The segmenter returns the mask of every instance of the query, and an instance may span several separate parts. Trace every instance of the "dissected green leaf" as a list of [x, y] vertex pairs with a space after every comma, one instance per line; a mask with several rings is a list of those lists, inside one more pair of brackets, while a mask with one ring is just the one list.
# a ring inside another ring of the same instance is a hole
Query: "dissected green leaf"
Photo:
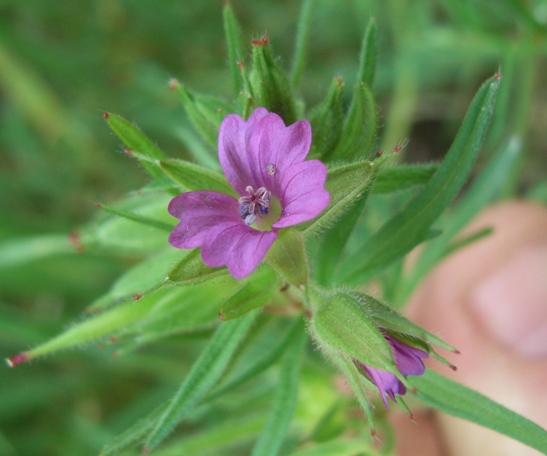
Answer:
[[503, 183], [507, 176], [515, 166], [522, 149], [522, 140], [514, 136], [493, 158], [488, 164], [453, 211], [444, 219], [443, 228], [443, 235], [428, 243], [422, 251], [409, 277], [405, 277], [397, 286], [396, 301], [402, 303], [409, 297], [412, 291], [429, 270], [453, 248], [452, 240], [455, 235], [484, 207], [498, 195]]
[[329, 167], [328, 171], [328, 175], [325, 187], [330, 193], [330, 202], [326, 209], [317, 217], [313, 220], [309, 222], [297, 225], [297, 229], [303, 231], [306, 237], [328, 227], [342, 214], [355, 204], [369, 185], [373, 176], [374, 163], [368, 162], [354, 162], [356, 163], [338, 165]]
[[91, 305], [86, 308], [90, 311], [102, 309], [118, 302], [123, 299], [127, 299], [138, 294], [142, 294], [164, 282], [167, 272], [175, 261], [180, 257], [180, 253], [176, 249], [170, 248], [142, 261], [130, 269], [124, 274], [116, 280], [108, 292], [104, 294]]
[[266, 420], [264, 416], [255, 414], [241, 419], [234, 420], [230, 419], [204, 431], [189, 436], [180, 441], [154, 451], [154, 456], [188, 456], [192, 455], [197, 456], [201, 456], [205, 454], [227, 455], [234, 451], [232, 445], [248, 441], [254, 437], [264, 426]]
[[287, 325], [283, 332], [276, 331], [275, 335], [270, 333], [269, 335], [271, 340], [267, 345], [267, 350], [260, 350], [260, 356], [252, 356], [249, 363], [237, 370], [233, 376], [226, 383], [222, 385], [207, 396], [208, 400], [218, 397], [244, 383], [251, 378], [257, 375], [273, 364], [284, 353], [288, 346], [292, 345], [298, 333], [302, 331], [301, 321], [295, 320], [291, 324]]
[[443, 377], [428, 369], [424, 375], [412, 378], [412, 383], [417, 389], [418, 398], [429, 405], [457, 417], [468, 420], [506, 435], [542, 452], [547, 454], [547, 431], [536, 424], [479, 393], [460, 384]]
[[[120, 116], [112, 113], [105, 113], [104, 116], [109, 126], [122, 141], [129, 150], [137, 152], [150, 159], [155, 160], [164, 158], [165, 156], [157, 146], [135, 126]], [[163, 177], [161, 171], [149, 161], [141, 160], [142, 164], [152, 177], [159, 178]]]
[[[315, 445], [304, 448], [291, 453], [290, 456], [329, 456], [352, 455], [363, 455], [374, 454], [372, 449], [368, 447], [365, 437], [351, 438], [344, 437], [340, 439], [332, 441], [320, 442]], [[368, 450], [371, 453], [367, 453]]]
[[135, 424], [125, 431], [119, 434], [105, 445], [101, 451], [100, 456], [114, 456], [119, 455], [121, 451], [128, 449], [137, 445], [143, 443], [146, 435], [150, 432], [154, 425], [167, 408], [168, 402], [166, 401], [157, 407], [145, 417], [138, 420]]
[[219, 313], [219, 317], [224, 321], [230, 320], [238, 317], [254, 309], [262, 306], [268, 303], [272, 296], [274, 291], [274, 284], [278, 281], [275, 272], [267, 266], [262, 266], [247, 279], [243, 284], [221, 307]]
[[170, 402], [168, 407], [160, 417], [146, 440], [145, 449], [150, 450], [156, 447], [172, 430], [182, 419], [187, 411], [211, 390], [221, 377], [241, 341], [245, 336], [249, 327], [256, 316], [256, 312], [251, 312], [238, 319], [223, 323], [219, 327], [205, 349], [201, 354], [177, 392]]
[[[112, 252], [120, 252], [133, 254], [154, 253], [166, 247], [168, 236], [165, 230], [157, 227], [147, 226], [133, 220], [116, 216], [109, 215], [102, 218], [86, 230], [93, 236], [93, 241], [99, 246]], [[167, 207], [171, 196], [163, 193], [135, 195], [119, 204], [116, 208], [121, 212], [139, 214], [142, 218], [159, 222], [166, 225], [173, 222], [173, 218], [167, 213]]]
[[[174, 130], [175, 135], [183, 144], [196, 163], [214, 171], [220, 171], [220, 166], [217, 154], [211, 151], [211, 149], [192, 128], [181, 125]], [[172, 178], [168, 180], [172, 183]]]
[[500, 81], [495, 75], [480, 88], [471, 105], [462, 125], [445, 159], [437, 171], [422, 191], [407, 204], [405, 208], [397, 213], [374, 235], [367, 241], [367, 249], [353, 253], [347, 260], [352, 266], [353, 270], [348, 277], [339, 278], [344, 282], [361, 283], [372, 275], [409, 251], [424, 239], [424, 233], [450, 203], [458, 192], [468, 176], [482, 143], [491, 115]]
[[159, 161], [159, 166], [174, 182], [178, 184], [186, 191], [193, 191], [202, 190], [215, 191], [227, 194], [233, 194], [234, 192], [224, 176], [201, 166], [183, 160], [175, 159], [167, 159]]
[[50, 340], [26, 352], [27, 357], [31, 359], [48, 354], [87, 343], [109, 335], [123, 327], [127, 326], [144, 317], [154, 305], [160, 295], [158, 294], [136, 300], [131, 300], [121, 305], [108, 310], [100, 314], [91, 316], [91, 317], [77, 324]]
[[137, 214], [132, 212], [121, 210], [111, 206], [109, 206], [99, 202], [96, 202], [97, 207], [99, 207], [107, 212], [115, 215], [150, 227], [169, 232], [174, 228], [174, 225], [162, 222], [153, 218], [148, 217]]
[[252, 456], [273, 456], [277, 455], [282, 444], [296, 406], [299, 383], [300, 360], [307, 338], [302, 323], [299, 331], [296, 332], [292, 343], [287, 349], [281, 367], [280, 376], [274, 401], [268, 420], [257, 442], [253, 448]]
[[230, 104], [225, 101], [212, 96], [195, 94], [178, 81], [172, 80], [171, 83], [179, 97], [193, 126], [211, 146], [216, 147], [218, 139], [218, 134], [221, 122], [227, 114], [235, 112], [235, 108]]
[[384, 194], [407, 189], [419, 185], [427, 184], [439, 167], [435, 164], [429, 165], [406, 165], [383, 168], [379, 168], [372, 190], [372, 194]]
[[200, 255], [200, 249], [194, 249], [192, 250], [185, 250], [181, 252], [182, 257], [180, 261], [173, 267], [167, 275], [166, 280], [176, 284], [185, 285], [189, 285], [202, 282], [217, 277], [224, 277], [229, 278], [230, 276], [226, 267], [215, 268], [211, 268], [205, 265]]

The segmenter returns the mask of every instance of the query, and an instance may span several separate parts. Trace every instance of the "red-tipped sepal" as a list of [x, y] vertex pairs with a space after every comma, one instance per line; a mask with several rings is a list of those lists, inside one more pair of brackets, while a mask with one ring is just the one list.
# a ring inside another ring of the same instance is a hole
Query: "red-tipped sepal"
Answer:
[[16, 355], [12, 357], [6, 358], [6, 362], [8, 366], [12, 368], [21, 364], [25, 363], [30, 360], [30, 359], [29, 355], [23, 352], [21, 353]]

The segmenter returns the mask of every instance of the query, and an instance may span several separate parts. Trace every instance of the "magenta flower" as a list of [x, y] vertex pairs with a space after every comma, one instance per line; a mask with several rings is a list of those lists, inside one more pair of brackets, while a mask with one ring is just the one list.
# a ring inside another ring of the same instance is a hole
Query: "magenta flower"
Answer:
[[[422, 350], [418, 349], [388, 335], [384, 335], [390, 346], [394, 359], [396, 367], [405, 378], [409, 375], [421, 375], [426, 371], [422, 359], [428, 358], [428, 354]], [[406, 392], [406, 388], [402, 382], [392, 373], [384, 370], [368, 366], [358, 361], [357, 363], [364, 373], [377, 387], [382, 397], [386, 410], [388, 407], [386, 393], [395, 403], [396, 399], [395, 394], [403, 396]]]
[[318, 160], [305, 161], [311, 144], [311, 126], [307, 120], [301, 120], [287, 127], [277, 114], [270, 113], [264, 108], [257, 108], [246, 122], [236, 114], [228, 115], [221, 124], [218, 143], [220, 164], [228, 181], [240, 198], [212, 191], [197, 191], [180, 194], [171, 201], [168, 208], [169, 213], [181, 221], [169, 235], [169, 242], [177, 248], [186, 249], [201, 247], [201, 255], [205, 264], [210, 267], [227, 266], [230, 273], [237, 279], [245, 278], [257, 267], [277, 238], [279, 230], [313, 219], [325, 209], [331, 199], [324, 187], [327, 174], [326, 166]]

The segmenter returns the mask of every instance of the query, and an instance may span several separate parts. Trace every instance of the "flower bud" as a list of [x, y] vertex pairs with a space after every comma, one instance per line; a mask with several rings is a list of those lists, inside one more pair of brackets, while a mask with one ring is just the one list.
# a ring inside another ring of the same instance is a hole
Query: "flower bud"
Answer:
[[[312, 302], [314, 313], [310, 327], [311, 333], [320, 346], [328, 356], [340, 359], [351, 360], [365, 381], [360, 383], [366, 387], [374, 386], [378, 389], [387, 408], [387, 396], [396, 401], [396, 395], [403, 396], [410, 385], [405, 379], [410, 375], [421, 375], [426, 371], [422, 360], [431, 354], [442, 361], [445, 361], [431, 349], [430, 342], [434, 342], [446, 348], [452, 348], [405, 318], [394, 310], [367, 295], [343, 290], [331, 291], [333, 292], [313, 291]], [[335, 364], [340, 365], [338, 361], [334, 360]]]
[[253, 67], [250, 76], [250, 81], [252, 93], [258, 106], [262, 106], [282, 117], [286, 124], [290, 124], [296, 121], [296, 114], [290, 87], [289, 82], [285, 74], [275, 61], [269, 45], [268, 37], [264, 37], [252, 41], [253, 46], [252, 53], [252, 63]]
[[315, 309], [310, 328], [313, 336], [321, 346], [326, 345], [329, 353], [336, 353], [341, 356], [348, 357], [378, 368], [389, 370], [394, 370], [395, 366], [389, 346], [384, 337], [360, 303], [350, 294], [344, 291], [334, 291], [332, 292], [313, 292], [312, 304]]
[[310, 114], [310, 122], [312, 126], [313, 138], [311, 153], [314, 157], [321, 158], [334, 149], [340, 138], [344, 121], [344, 114], [342, 108], [342, 95], [344, 83], [341, 77], [335, 77], [324, 99], [318, 106], [314, 108]]

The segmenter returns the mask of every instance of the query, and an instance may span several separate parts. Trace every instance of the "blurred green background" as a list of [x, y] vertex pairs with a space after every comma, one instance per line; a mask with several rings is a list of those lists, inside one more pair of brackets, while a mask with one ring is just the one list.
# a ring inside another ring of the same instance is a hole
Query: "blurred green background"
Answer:
[[[115, 112], [134, 122], [170, 156], [188, 157], [187, 144], [195, 139], [178, 99], [168, 88], [168, 79], [174, 76], [196, 91], [229, 97], [231, 85], [227, 68], [222, 19], [223, 2], [120, 0], [72, 1], [0, 0], [0, 245], [6, 246], [21, 237], [48, 234], [68, 234], [97, 214], [94, 199], [109, 204], [147, 183], [146, 173], [124, 155], [122, 146], [103, 121], [102, 111]], [[343, 75], [349, 102], [363, 33], [370, 16], [376, 17], [378, 34], [378, 65], [374, 88], [380, 108], [382, 129], [377, 144], [390, 148], [406, 136], [411, 140], [404, 156], [408, 162], [437, 160], [445, 154], [479, 84], [502, 67], [502, 88], [483, 157], [514, 135], [524, 140], [524, 154], [504, 194], [546, 200], [547, 133], [547, 0], [340, 0], [314, 0], [307, 66], [301, 93], [308, 107], [319, 102], [334, 76]], [[204, 335], [195, 335], [196, 345], [189, 349], [167, 344], [113, 359], [110, 345], [62, 354], [13, 369], [0, 369], [0, 455], [96, 455], [103, 444], [172, 392], [190, 365], [185, 350], [191, 350], [190, 359], [200, 346]], [[26, 263], [15, 253], [11, 258], [0, 260], [0, 352], [7, 357], [42, 342], [82, 318], [84, 308], [103, 292], [137, 257], [97, 252], [48, 256]], [[232, 1], [247, 40], [267, 34], [282, 65], [289, 69], [300, 1]]]

